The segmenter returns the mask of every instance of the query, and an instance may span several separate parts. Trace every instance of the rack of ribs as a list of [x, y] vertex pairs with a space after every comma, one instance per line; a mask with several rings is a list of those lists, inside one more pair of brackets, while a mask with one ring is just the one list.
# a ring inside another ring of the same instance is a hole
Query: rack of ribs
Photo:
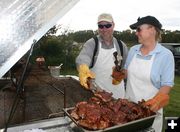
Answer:
[[94, 94], [94, 96], [92, 97], [87, 101], [80, 102], [76, 104], [75, 108], [71, 111], [70, 115], [76, 120], [79, 125], [90, 130], [98, 130], [107, 128], [115, 125], [122, 124], [135, 120], [147, 117], [156, 114], [153, 112], [148, 108], [143, 105], [145, 101], [143, 100], [137, 103], [131, 102], [126, 99], [115, 99], [112, 97], [112, 93], [109, 93], [105, 91], [101, 91]]

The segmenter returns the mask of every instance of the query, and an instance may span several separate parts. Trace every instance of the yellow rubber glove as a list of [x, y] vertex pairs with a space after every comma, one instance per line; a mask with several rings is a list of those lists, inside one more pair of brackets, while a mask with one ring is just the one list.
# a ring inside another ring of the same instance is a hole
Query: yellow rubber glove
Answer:
[[90, 78], [95, 78], [95, 74], [89, 70], [89, 67], [85, 64], [81, 64], [78, 69], [79, 73], [79, 76], [80, 84], [83, 86], [87, 89], [89, 89], [87, 82], [87, 79]]
[[112, 80], [112, 84], [115, 85], [121, 84], [120, 83], [120, 81], [117, 81], [117, 80], [113, 78]]
[[151, 99], [149, 99], [149, 100], [145, 102], [145, 105], [150, 107], [151, 110], [155, 112], [159, 110], [161, 108], [165, 106], [169, 103], [169, 95], [167, 94], [161, 93], [163, 92], [159, 92]]
[[124, 74], [123, 70], [119, 71], [116, 71], [114, 67], [113, 69], [112, 76], [113, 80], [112, 78], [112, 84], [116, 85], [120, 84], [120, 83], [125, 77], [125, 72]]

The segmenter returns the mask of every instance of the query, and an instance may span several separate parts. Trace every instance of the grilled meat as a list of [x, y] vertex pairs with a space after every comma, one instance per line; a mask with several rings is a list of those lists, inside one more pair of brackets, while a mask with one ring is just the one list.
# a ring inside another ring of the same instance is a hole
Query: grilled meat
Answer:
[[117, 99], [112, 98], [112, 93], [110, 93], [103, 91], [104, 92], [99, 92], [94, 95], [97, 97], [91, 97], [86, 103], [85, 101], [77, 103], [76, 107], [72, 110], [71, 115], [78, 123], [81, 126], [90, 130], [95, 130], [104, 129], [118, 124], [122, 124], [135, 120], [149, 116], [156, 114], [153, 112], [148, 108], [143, 105], [145, 101], [143, 100], [137, 104], [129, 101], [126, 99]]

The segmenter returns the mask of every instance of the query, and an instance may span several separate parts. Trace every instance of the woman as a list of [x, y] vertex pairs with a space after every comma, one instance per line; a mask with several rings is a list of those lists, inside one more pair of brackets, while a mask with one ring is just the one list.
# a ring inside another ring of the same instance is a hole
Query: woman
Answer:
[[132, 101], [136, 102], [140, 101], [144, 98], [146, 100], [145, 105], [155, 112], [159, 112], [161, 114], [156, 117], [152, 126], [156, 132], [161, 132], [163, 123], [163, 107], [167, 105], [169, 101], [169, 93], [174, 84], [174, 59], [171, 51], [167, 49], [157, 42], [161, 39], [161, 30], [162, 26], [160, 22], [156, 18], [152, 16], [145, 16], [147, 17], [138, 18], [138, 21], [130, 26], [131, 29], [136, 29], [136, 35], [140, 44], [133, 46], [130, 50], [126, 61], [125, 68], [127, 71], [127, 81], [126, 98]]

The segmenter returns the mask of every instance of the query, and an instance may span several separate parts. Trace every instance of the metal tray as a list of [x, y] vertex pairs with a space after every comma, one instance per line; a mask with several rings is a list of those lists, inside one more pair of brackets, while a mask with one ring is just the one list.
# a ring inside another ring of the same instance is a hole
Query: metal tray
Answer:
[[74, 109], [74, 107], [69, 107], [71, 108], [67, 108], [63, 109], [66, 114], [80, 129], [85, 132], [105, 132], [103, 131], [108, 132], [114, 131], [112, 132], [118, 132], [122, 131], [123, 132], [128, 131], [132, 131], [134, 132], [144, 130], [151, 127], [155, 118], [159, 113], [157, 113], [154, 115], [144, 118], [136, 120], [123, 124], [117, 125], [103, 129], [104, 130], [89, 130], [85, 128], [84, 128], [78, 124], [76, 120], [70, 115], [70, 111]]

